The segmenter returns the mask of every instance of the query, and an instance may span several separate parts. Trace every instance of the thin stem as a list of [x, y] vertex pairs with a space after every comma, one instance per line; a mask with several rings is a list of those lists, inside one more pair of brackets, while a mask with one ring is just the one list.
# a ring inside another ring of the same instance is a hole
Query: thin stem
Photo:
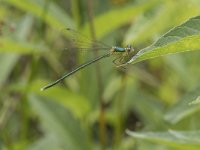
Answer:
[[116, 110], [117, 114], [116, 115], [118, 116], [118, 120], [116, 125], [114, 142], [114, 148], [116, 148], [120, 142], [121, 141], [124, 123], [123, 120], [124, 122], [123, 117], [123, 112], [124, 100], [126, 89], [126, 74], [123, 74], [121, 78], [121, 85], [119, 91], [120, 91], [118, 97], [117, 95], [116, 104]]
[[[99, 96], [100, 108], [99, 125], [99, 132], [101, 147], [102, 150], [105, 150], [106, 139], [106, 135], [105, 120], [105, 109], [104, 105], [105, 107], [103, 96], [102, 98], [103, 88], [102, 82], [101, 69], [99, 63], [96, 63], [96, 68], [98, 84], [98, 90]], [[92, 38], [94, 39], [92, 40], [96, 40], [95, 32], [94, 28], [93, 19], [93, 13], [94, 7], [93, 9], [94, 4], [92, 3], [95, 1], [91, 0], [89, 0], [87, 1], [88, 9], [88, 16], [90, 29]], [[94, 51], [94, 55], [97, 56], [98, 54], [98, 52], [96, 51]], [[95, 45], [92, 46], [95, 47]]]
[[81, 23], [81, 18], [80, 13], [81, 15], [79, 6], [80, 5], [79, 2], [80, 4], [79, 0], [71, 0], [71, 7], [74, 20], [75, 19], [77, 27], [79, 27]]

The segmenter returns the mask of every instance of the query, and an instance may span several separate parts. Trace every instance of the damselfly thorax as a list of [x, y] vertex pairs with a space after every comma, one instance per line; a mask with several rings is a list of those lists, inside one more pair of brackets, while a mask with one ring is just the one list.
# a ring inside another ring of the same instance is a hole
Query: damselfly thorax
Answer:
[[116, 64], [115, 62], [118, 60], [120, 64], [118, 65], [120, 65], [126, 62], [129, 58], [130, 57], [132, 56], [134, 52], [134, 49], [130, 44], [125, 47], [123, 47], [113, 46], [110, 51], [110, 54], [116, 57], [116, 58], [114, 61], [113, 59], [113, 63]]

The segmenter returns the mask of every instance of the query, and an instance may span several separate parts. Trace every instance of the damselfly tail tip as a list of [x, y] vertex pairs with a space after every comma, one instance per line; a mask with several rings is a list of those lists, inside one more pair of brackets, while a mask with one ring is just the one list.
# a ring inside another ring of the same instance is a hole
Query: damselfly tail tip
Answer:
[[47, 89], [47, 87], [45, 86], [41, 88], [40, 91], [43, 91]]

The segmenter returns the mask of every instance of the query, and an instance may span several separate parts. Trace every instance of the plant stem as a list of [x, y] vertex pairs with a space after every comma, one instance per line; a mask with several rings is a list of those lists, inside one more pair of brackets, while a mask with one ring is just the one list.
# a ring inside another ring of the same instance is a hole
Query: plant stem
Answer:
[[[105, 150], [106, 136], [105, 119], [105, 109], [104, 105], [105, 107], [103, 96], [102, 98], [103, 88], [102, 82], [101, 69], [99, 64], [97, 61], [96, 65], [96, 69], [98, 85], [99, 100], [100, 104], [100, 108], [99, 125], [99, 132], [101, 148], [103, 150]], [[96, 39], [94, 26], [93, 21], [93, 9], [94, 11], [93, 4], [93, 0], [89, 0], [87, 1], [88, 9], [88, 16], [90, 28], [92, 38], [95, 40]], [[94, 52], [94, 56], [97, 57], [98, 53], [95, 49]]]
[[123, 74], [121, 78], [121, 86], [119, 91], [120, 91], [118, 96], [117, 96], [118, 98], [116, 100], [116, 111], [117, 117], [118, 117], [116, 126], [115, 131], [114, 142], [113, 146], [114, 144], [114, 149], [118, 147], [119, 142], [120, 143], [123, 133], [122, 135], [123, 130], [122, 132], [124, 124], [123, 115], [124, 112], [123, 111], [124, 102], [126, 89], [126, 74]]
[[80, 3], [79, 0], [71, 0], [71, 6], [73, 17], [76, 23], [77, 27], [79, 27], [81, 23], [81, 18], [80, 13], [81, 15], [79, 7], [80, 6], [79, 3]]

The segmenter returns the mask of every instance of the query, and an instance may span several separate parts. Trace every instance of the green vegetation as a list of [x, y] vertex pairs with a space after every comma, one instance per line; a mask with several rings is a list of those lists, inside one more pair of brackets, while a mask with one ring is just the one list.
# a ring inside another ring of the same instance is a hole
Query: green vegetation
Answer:
[[[200, 106], [199, 102], [200, 94], [200, 58], [200, 4], [199, 0], [109, 0], [84, 1], [78, 0], [57, 1], [49, 0], [0, 0], [0, 150], [42, 150], [46, 149], [51, 150], [103, 150], [107, 149], [124, 150], [200, 150], [200, 118], [199, 114]], [[40, 91], [41, 87], [59, 78], [63, 73], [68, 72], [80, 64], [102, 53], [103, 50], [90, 52], [70, 50], [68, 43], [70, 37], [65, 31], [66, 27], [71, 27], [82, 34], [110, 45], [125, 46], [130, 43], [135, 49], [135, 55], [122, 67], [117, 67], [112, 62], [115, 58], [107, 58], [82, 70], [67, 78], [61, 83], [45, 91]]]

